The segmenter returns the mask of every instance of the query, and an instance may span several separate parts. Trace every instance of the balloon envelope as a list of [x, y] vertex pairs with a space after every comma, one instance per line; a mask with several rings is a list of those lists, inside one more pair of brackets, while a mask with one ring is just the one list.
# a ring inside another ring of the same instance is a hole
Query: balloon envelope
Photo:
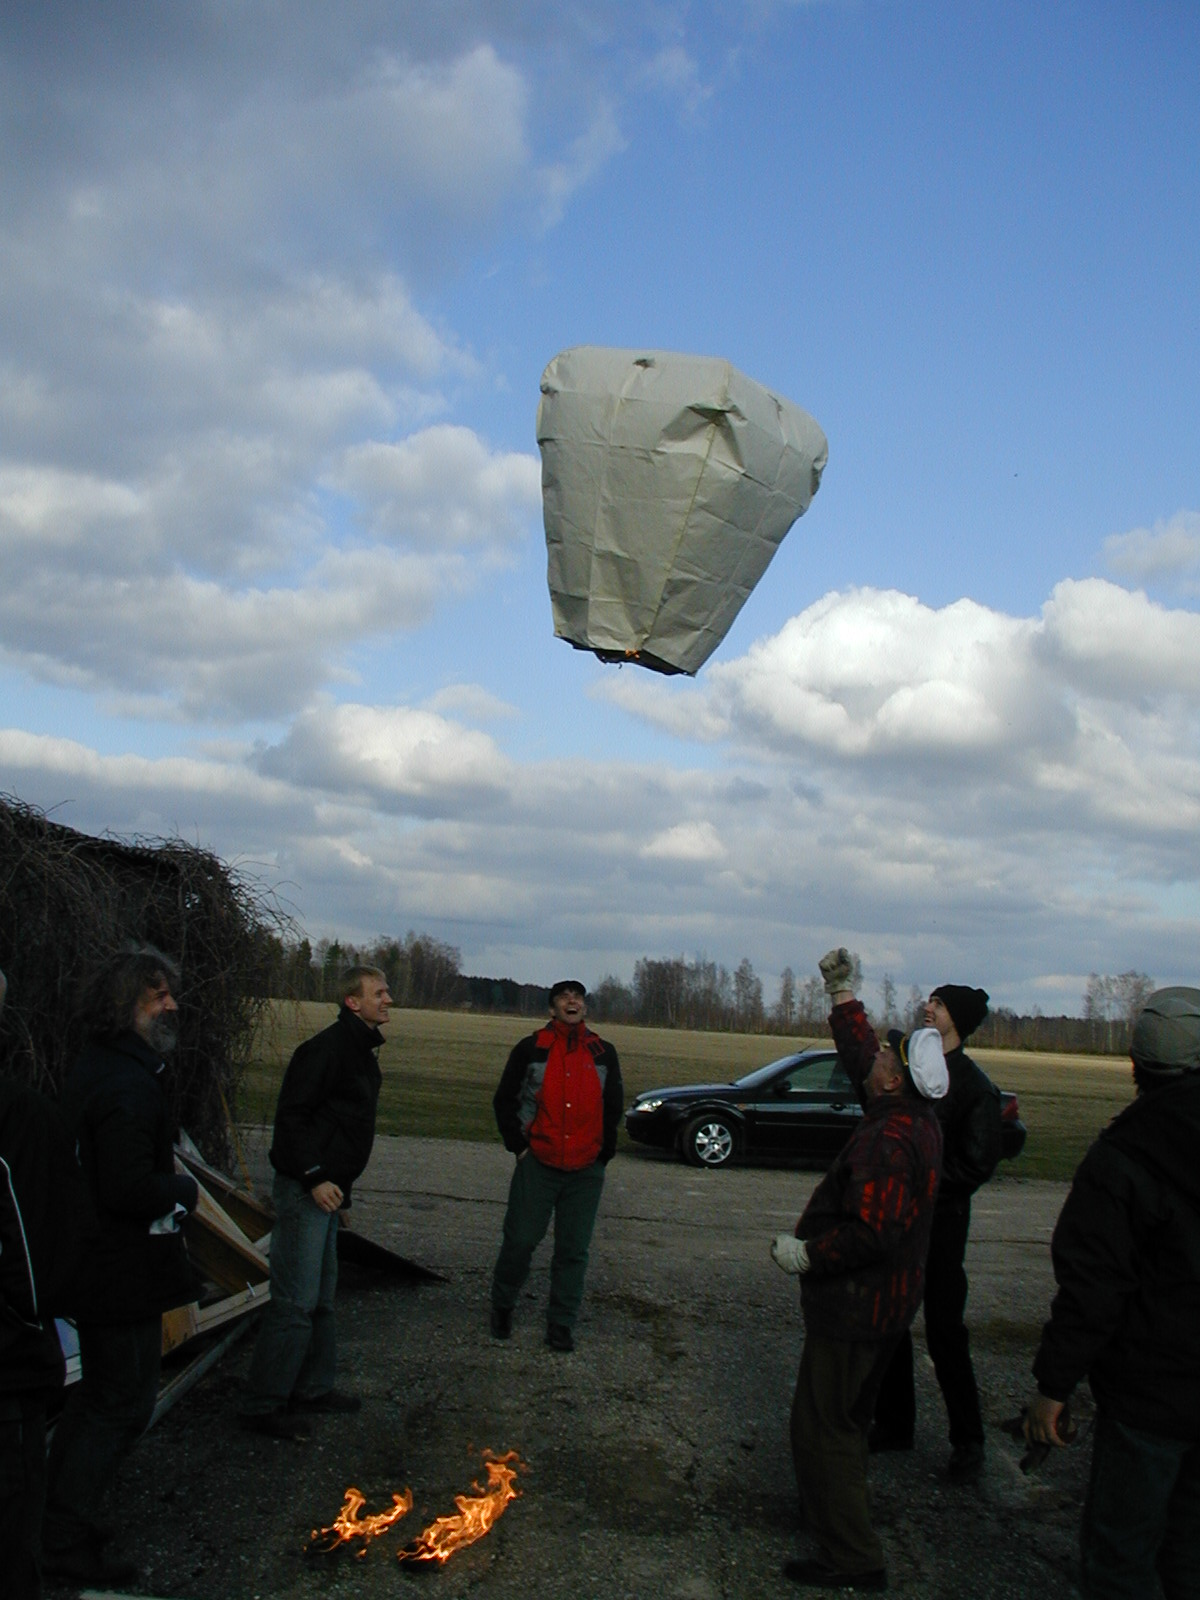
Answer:
[[786, 534], [816, 493], [827, 458], [826, 436], [811, 416], [718, 358], [583, 346], [565, 350], [543, 372], [537, 422], [550, 593], [556, 635], [607, 660], [630, 661], [662, 671], [694, 674], [719, 645]]

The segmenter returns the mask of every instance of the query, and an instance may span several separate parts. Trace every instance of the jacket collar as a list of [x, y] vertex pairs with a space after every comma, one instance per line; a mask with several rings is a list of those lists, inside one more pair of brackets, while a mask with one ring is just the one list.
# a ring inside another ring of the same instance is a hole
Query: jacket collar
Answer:
[[166, 1070], [167, 1062], [160, 1053], [153, 1050], [135, 1030], [128, 1029], [106, 1041], [109, 1046], [134, 1059], [155, 1077], [159, 1076]]
[[343, 1004], [339, 1010], [337, 1021], [349, 1031], [351, 1038], [362, 1048], [372, 1050], [379, 1049], [385, 1042], [384, 1037], [378, 1028], [367, 1024], [355, 1013]]

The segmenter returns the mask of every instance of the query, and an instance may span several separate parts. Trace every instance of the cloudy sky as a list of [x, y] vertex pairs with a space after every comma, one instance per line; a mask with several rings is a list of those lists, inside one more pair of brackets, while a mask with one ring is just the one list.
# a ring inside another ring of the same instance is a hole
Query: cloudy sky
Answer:
[[[639, 955], [752, 959], [771, 998], [785, 964], [805, 975], [831, 942], [858, 949], [870, 983], [982, 982], [999, 1004], [1079, 1011], [1087, 973], [1144, 969], [1162, 983], [1200, 979], [1200, 160], [1200, 14], [1190, 0], [725, 0], [446, 0], [219, 0], [181, 4], [12, 0], [0, 17], [0, 787], [82, 829], [195, 838], [279, 889], [312, 938], [428, 930], [460, 947], [466, 970], [533, 980], [630, 974]], [[584, 343], [719, 355], [813, 413], [830, 439], [826, 478], [720, 649], [693, 681], [604, 666], [552, 637], [534, 422], [542, 368], [559, 349]]]

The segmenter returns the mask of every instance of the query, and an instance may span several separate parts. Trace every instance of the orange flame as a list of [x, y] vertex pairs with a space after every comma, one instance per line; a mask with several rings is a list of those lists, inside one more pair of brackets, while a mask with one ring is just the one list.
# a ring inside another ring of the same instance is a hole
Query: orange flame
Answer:
[[357, 1487], [349, 1487], [345, 1492], [345, 1500], [341, 1510], [333, 1523], [327, 1527], [313, 1530], [307, 1548], [307, 1553], [330, 1553], [344, 1544], [358, 1540], [362, 1542], [356, 1554], [361, 1557], [365, 1554], [368, 1541], [380, 1535], [412, 1510], [413, 1494], [407, 1489], [401, 1493], [392, 1493], [392, 1509], [363, 1517], [359, 1515], [366, 1498]]
[[473, 1543], [489, 1531], [511, 1500], [521, 1493], [513, 1484], [518, 1470], [528, 1470], [515, 1450], [499, 1456], [485, 1450], [484, 1459], [488, 1482], [486, 1491], [477, 1481], [471, 1487], [479, 1492], [476, 1498], [460, 1495], [455, 1496], [458, 1515], [439, 1517], [414, 1540], [397, 1554], [400, 1561], [446, 1561], [458, 1550]]

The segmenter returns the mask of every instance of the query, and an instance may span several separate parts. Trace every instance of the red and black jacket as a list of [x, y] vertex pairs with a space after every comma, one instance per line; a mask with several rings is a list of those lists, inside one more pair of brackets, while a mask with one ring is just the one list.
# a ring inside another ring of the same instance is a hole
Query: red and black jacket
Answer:
[[571, 1026], [556, 1020], [519, 1042], [511, 1052], [493, 1102], [498, 1127], [507, 1149], [517, 1155], [528, 1148], [542, 1164], [563, 1171], [581, 1170], [599, 1160], [606, 1164], [615, 1152], [618, 1126], [625, 1102], [617, 1051], [582, 1024]]
[[[807, 1331], [827, 1338], [860, 1341], [883, 1341], [908, 1328], [923, 1298], [925, 1263], [941, 1167], [942, 1132], [932, 1103], [914, 1094], [880, 1096], [866, 1103], [864, 1118], [812, 1196], [796, 1229], [807, 1244], [810, 1266], [800, 1283]], [[831, 1021], [835, 1042], [852, 1081], [861, 1086], [880, 1048], [860, 1003], [856, 1000], [834, 1008]]]

